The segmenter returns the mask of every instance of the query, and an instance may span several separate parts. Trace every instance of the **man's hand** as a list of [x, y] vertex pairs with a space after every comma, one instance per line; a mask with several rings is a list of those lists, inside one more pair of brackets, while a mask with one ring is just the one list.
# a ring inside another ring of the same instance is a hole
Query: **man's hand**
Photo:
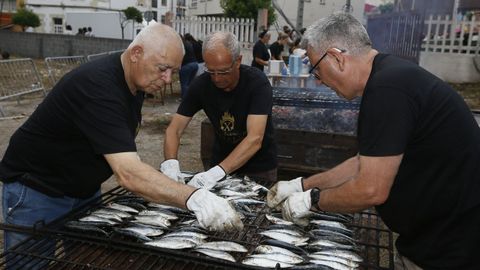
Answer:
[[200, 225], [208, 230], [215, 231], [231, 230], [235, 229], [239, 230], [243, 230], [243, 224], [238, 213], [234, 209], [226, 200], [217, 196], [211, 192], [205, 189], [198, 189], [192, 193], [186, 203], [187, 208], [195, 213]]
[[168, 177], [176, 181], [181, 183], [185, 183], [180, 171], [179, 163], [177, 159], [168, 159], [161, 163], [160, 168], [161, 172], [163, 173]]
[[309, 217], [311, 213], [310, 211], [311, 205], [311, 193], [310, 195], [311, 190], [304, 192], [298, 192], [294, 193], [288, 197], [285, 201], [283, 205], [282, 211], [282, 215], [285, 220], [291, 221], [298, 225], [303, 226], [307, 226], [309, 222]]
[[289, 181], [281, 181], [275, 184], [269, 191], [267, 195], [267, 203], [270, 208], [275, 208], [280, 205], [280, 203], [284, 201], [290, 194], [297, 192], [303, 192], [303, 177], [299, 177]]
[[206, 171], [201, 173], [196, 174], [187, 184], [194, 187], [207, 189], [209, 190], [215, 186], [216, 182], [217, 182], [223, 179], [226, 175], [225, 170], [224, 172], [223, 168], [218, 165]]

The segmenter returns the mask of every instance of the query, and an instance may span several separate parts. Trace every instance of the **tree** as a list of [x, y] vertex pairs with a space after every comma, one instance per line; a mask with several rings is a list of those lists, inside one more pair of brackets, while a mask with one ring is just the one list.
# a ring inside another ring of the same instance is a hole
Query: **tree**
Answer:
[[394, 9], [394, 4], [390, 2], [388, 3], [382, 4], [378, 6], [378, 10], [379, 9], [381, 14], [392, 13]]
[[36, 27], [40, 26], [40, 20], [38, 15], [31, 11], [25, 8], [21, 8], [13, 15], [12, 20], [13, 23], [22, 26], [22, 30], [25, 30], [26, 27]]
[[124, 39], [124, 30], [127, 24], [130, 20], [132, 20], [134, 25], [135, 22], [140, 23], [144, 20], [142, 14], [137, 8], [133, 7], [129, 7], [121, 11], [120, 18], [120, 25], [122, 33], [122, 39]]
[[242, 1], [234, 0], [220, 0], [220, 4], [223, 10], [226, 17], [241, 18], [248, 18], [257, 19], [258, 9], [264, 8], [268, 9], [268, 25], [273, 24], [276, 20], [276, 16], [274, 12], [274, 9], [271, 3], [271, 0], [246, 0]]

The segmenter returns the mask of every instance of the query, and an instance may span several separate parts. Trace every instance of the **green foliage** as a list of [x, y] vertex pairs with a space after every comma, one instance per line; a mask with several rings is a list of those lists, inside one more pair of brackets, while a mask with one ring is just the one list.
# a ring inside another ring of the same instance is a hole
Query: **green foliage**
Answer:
[[13, 23], [22, 26], [23, 28], [28, 27], [36, 27], [40, 26], [40, 20], [38, 15], [27, 9], [23, 8], [21, 9], [20, 9], [13, 15], [12, 20]]
[[138, 23], [140, 23], [143, 21], [143, 17], [142, 14], [137, 8], [133, 7], [129, 7], [125, 9], [124, 8], [123, 12], [125, 15], [127, 21], [129, 20], [133, 20]]
[[245, 0], [241, 1], [237, 0], [220, 0], [220, 4], [223, 10], [226, 17], [241, 18], [251, 18], [256, 20], [258, 13], [258, 9], [264, 8], [268, 9], [268, 25], [273, 24], [276, 20], [276, 16], [274, 12], [274, 9], [271, 3], [271, 0]]
[[378, 6], [378, 10], [379, 9], [381, 14], [392, 13], [394, 9], [394, 4], [390, 2], [388, 3], [382, 4]]

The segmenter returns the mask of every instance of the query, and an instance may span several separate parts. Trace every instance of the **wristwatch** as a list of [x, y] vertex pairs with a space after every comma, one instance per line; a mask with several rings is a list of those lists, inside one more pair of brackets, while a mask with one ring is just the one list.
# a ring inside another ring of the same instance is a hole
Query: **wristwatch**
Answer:
[[318, 205], [320, 198], [320, 191], [322, 191], [318, 188], [313, 188], [310, 193], [311, 200], [311, 204], [314, 210], [320, 211], [320, 209]]

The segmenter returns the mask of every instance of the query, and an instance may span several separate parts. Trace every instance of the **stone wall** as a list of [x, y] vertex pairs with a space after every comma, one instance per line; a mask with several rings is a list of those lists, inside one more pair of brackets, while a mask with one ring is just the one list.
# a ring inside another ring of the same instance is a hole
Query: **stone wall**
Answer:
[[77, 36], [57, 34], [32, 33], [18, 32], [13, 32], [6, 30], [0, 30], [0, 50], [9, 52], [12, 55], [21, 57], [40, 58], [59, 56], [90, 55], [103, 52], [121, 50], [127, 47], [131, 40], [127, 40], [104, 38]]

